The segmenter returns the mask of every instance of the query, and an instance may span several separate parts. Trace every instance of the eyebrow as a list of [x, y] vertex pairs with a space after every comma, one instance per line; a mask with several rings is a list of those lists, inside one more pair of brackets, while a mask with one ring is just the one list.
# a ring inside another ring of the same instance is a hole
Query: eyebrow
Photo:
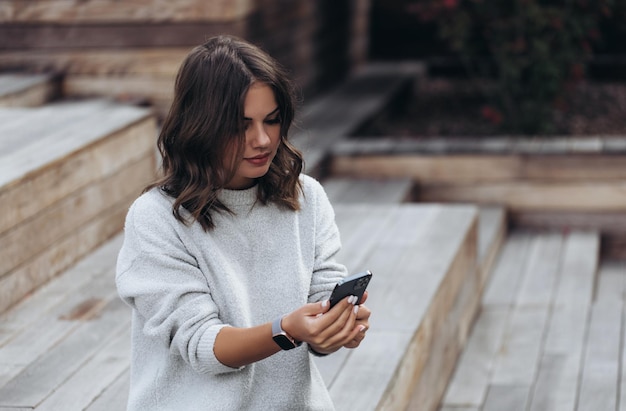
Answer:
[[[274, 110], [266, 115], [265, 118], [269, 117], [279, 112], [280, 107], [276, 107]], [[244, 120], [252, 120], [252, 119], [248, 117], [244, 117]]]

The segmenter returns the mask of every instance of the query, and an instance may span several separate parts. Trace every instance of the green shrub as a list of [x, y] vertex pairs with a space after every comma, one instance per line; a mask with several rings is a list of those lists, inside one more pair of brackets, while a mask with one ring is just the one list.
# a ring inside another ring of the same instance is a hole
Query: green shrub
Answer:
[[554, 109], [564, 109], [567, 105], [567, 91], [577, 82], [584, 78], [586, 63], [591, 55], [593, 44], [599, 40], [599, 26], [601, 19], [610, 16], [613, 5], [612, 0], [419, 0], [413, 7], [423, 21], [433, 21], [437, 24], [440, 37], [449, 44], [450, 49], [461, 59], [471, 79], [491, 79], [494, 84], [484, 91], [491, 104], [482, 109], [483, 116], [495, 123], [501, 122], [502, 129], [510, 132], [537, 133], [554, 133]]

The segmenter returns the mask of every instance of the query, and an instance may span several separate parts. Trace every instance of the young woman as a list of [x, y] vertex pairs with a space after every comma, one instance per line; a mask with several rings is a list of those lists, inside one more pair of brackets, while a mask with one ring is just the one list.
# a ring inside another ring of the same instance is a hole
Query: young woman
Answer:
[[116, 279], [119, 294], [132, 308], [132, 355], [128, 410], [333, 410], [331, 399], [311, 356], [331, 354], [342, 347], [355, 348], [360, 344], [369, 326], [370, 309], [348, 297], [329, 310], [327, 299], [336, 282], [346, 275], [346, 268], [334, 260], [341, 245], [332, 208], [319, 182], [302, 174], [302, 156], [286, 139], [295, 112], [292, 87], [278, 64], [258, 48], [235, 37], [219, 36], [192, 50], [183, 63], [177, 77], [173, 102], [157, 142], [163, 159], [163, 176], [132, 204], [126, 219], [124, 243], [119, 255]]

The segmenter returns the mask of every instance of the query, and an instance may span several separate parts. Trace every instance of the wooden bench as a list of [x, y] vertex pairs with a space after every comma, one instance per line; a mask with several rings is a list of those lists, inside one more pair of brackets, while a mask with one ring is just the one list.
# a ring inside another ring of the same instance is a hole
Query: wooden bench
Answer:
[[153, 178], [156, 168], [154, 146], [156, 127], [154, 118], [148, 110], [117, 104], [104, 100], [52, 103], [36, 108], [0, 108], [0, 199], [0, 241], [3, 245], [0, 249], [0, 313], [43, 283], [64, 270], [85, 254], [120, 230], [128, 206], [145, 184]]

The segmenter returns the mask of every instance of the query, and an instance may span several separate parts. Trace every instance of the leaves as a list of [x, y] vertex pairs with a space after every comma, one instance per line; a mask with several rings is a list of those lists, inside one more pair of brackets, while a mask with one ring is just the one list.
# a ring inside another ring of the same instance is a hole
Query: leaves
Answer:
[[600, 39], [599, 25], [602, 18], [612, 15], [613, 0], [438, 0], [421, 0], [411, 6], [421, 18], [435, 21], [439, 27], [439, 35], [461, 59], [471, 77], [491, 77], [500, 85], [490, 95], [492, 103], [487, 111], [483, 110], [483, 116], [493, 123], [501, 123], [504, 129], [529, 133], [549, 132], [553, 125], [554, 108], [572, 84], [583, 79], [585, 63], [592, 53], [592, 45]]

